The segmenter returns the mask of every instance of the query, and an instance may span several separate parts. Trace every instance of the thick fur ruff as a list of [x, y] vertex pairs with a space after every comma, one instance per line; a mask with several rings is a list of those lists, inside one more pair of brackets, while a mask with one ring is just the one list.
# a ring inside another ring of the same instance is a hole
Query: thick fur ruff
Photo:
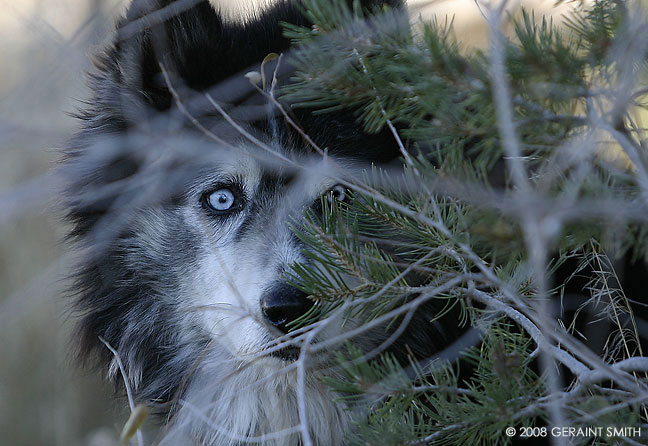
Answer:
[[[258, 69], [266, 54], [288, 51], [289, 43], [282, 35], [280, 21], [309, 26], [298, 5], [283, 1], [244, 24], [226, 23], [207, 1], [194, 2], [192, 7], [178, 7], [185, 2], [135, 0], [119, 25], [114, 44], [98, 57], [91, 83], [94, 95], [82, 112], [83, 128], [70, 144], [64, 165], [69, 178], [67, 205], [74, 229], [70, 237], [83, 253], [74, 288], [79, 319], [77, 344], [82, 358], [94, 358], [123, 389], [118, 362], [99, 340], [100, 336], [117, 350], [136, 400], [158, 407], [163, 427], [153, 441], [168, 444], [238, 445], [253, 442], [274, 445], [300, 445], [305, 424], [315, 445], [343, 445], [344, 432], [351, 423], [355, 408], [345, 406], [321, 382], [322, 373], [335, 376], [335, 368], [322, 366], [327, 355], [302, 360], [307, 375], [300, 381], [295, 359], [270, 355], [277, 336], [259, 308], [261, 296], [283, 279], [291, 264], [304, 261], [303, 246], [290, 230], [297, 217], [334, 186], [320, 161], [307, 160], [308, 145], [252, 87], [242, 73]], [[388, 162], [398, 157], [398, 149], [390, 133], [366, 134], [357, 125], [352, 111], [315, 115], [305, 109], [294, 109], [291, 115], [314, 141], [343, 164]], [[427, 357], [447, 344], [455, 333], [428, 322], [437, 309], [423, 306], [391, 349], [398, 358]], [[313, 165], [303, 174], [282, 165], [210, 109], [207, 114], [203, 92], [208, 92], [256, 139], [286, 157]], [[241, 210], [227, 214], [210, 209], [209, 191], [230, 190]], [[383, 329], [353, 341], [369, 349], [389, 336]], [[316, 342], [339, 333], [342, 325], [333, 320], [312, 339]], [[380, 6], [381, 1], [365, 1], [366, 8]]]

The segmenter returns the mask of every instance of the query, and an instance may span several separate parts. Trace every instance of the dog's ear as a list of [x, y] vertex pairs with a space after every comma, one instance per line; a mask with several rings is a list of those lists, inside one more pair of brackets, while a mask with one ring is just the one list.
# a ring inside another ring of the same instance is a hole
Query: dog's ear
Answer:
[[[112, 106], [116, 100], [124, 107], [124, 94], [133, 95], [158, 110], [165, 110], [172, 105], [172, 96], [168, 87], [169, 79], [195, 90], [204, 90], [255, 64], [260, 63], [266, 55], [272, 52], [279, 53], [287, 49], [290, 42], [283, 35], [282, 22], [306, 26], [310, 24], [303, 13], [303, 5], [298, 1], [280, 0], [261, 13], [252, 15], [246, 23], [236, 23], [223, 19], [208, 0], [133, 0], [124, 20], [119, 24], [113, 49], [101, 59], [101, 68], [110, 88], [99, 86], [102, 92], [111, 91], [112, 97], [102, 99]], [[364, 0], [359, 3], [364, 7], [374, 9], [383, 4], [398, 7], [402, 4], [402, 0]], [[349, 5], [353, 4], [355, 0], [348, 0]]]
[[113, 77], [117, 94], [135, 94], [135, 100], [142, 101], [158, 111], [168, 109], [172, 103], [172, 96], [169, 89], [169, 82], [185, 85], [193, 89], [201, 90], [222, 80], [236, 72], [237, 60], [241, 58], [240, 54], [234, 51], [238, 26], [227, 24], [207, 1], [185, 0], [172, 1], [166, 0], [135, 0], [131, 5], [124, 20], [119, 24], [113, 51], [108, 55], [112, 60], [108, 61], [109, 67], [117, 71]]
[[208, 1], [186, 0], [135, 0], [131, 5], [124, 20], [119, 24], [113, 48], [101, 60], [99, 81], [105, 85], [94, 85], [95, 89], [111, 95], [100, 99], [110, 105], [128, 106], [123, 111], [137, 111], [137, 105], [145, 104], [159, 111], [167, 109], [173, 104], [169, 84], [186, 86], [194, 90], [204, 90], [262, 60], [268, 53], [285, 51], [290, 42], [283, 37], [280, 22], [302, 24], [306, 23], [299, 7], [294, 2], [280, 2], [261, 15], [244, 24], [224, 20]]

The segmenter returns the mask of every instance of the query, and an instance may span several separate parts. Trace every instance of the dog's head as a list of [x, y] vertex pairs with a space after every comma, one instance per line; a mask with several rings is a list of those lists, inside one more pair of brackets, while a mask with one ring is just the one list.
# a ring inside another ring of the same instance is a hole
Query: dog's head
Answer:
[[[365, 134], [351, 111], [320, 115], [275, 102], [272, 89], [290, 77], [289, 57], [261, 65], [268, 54], [287, 52], [290, 44], [282, 34], [281, 22], [308, 25], [299, 4], [279, 2], [245, 24], [226, 23], [207, 1], [159, 1], [135, 1], [118, 28], [113, 46], [97, 60], [97, 69], [91, 80], [94, 96], [81, 115], [84, 125], [67, 154], [66, 170], [71, 179], [67, 194], [71, 220], [75, 225], [72, 235], [87, 251], [77, 278], [77, 308], [82, 312], [79, 334], [84, 353], [97, 353], [117, 377], [117, 362], [99, 341], [101, 337], [117, 350], [141, 400], [171, 401], [207, 352], [216, 351], [233, 364], [230, 373], [245, 362], [260, 361], [280, 367], [296, 358], [295, 346], [276, 346], [291, 323], [313, 307], [314, 301], [286, 280], [293, 264], [304, 261], [304, 246], [292, 231], [308, 208], [316, 215], [323, 200], [345, 200], [349, 191], [340, 184], [340, 173], [346, 167], [393, 160], [399, 152], [389, 132]], [[268, 82], [256, 86], [244, 73], [259, 70]], [[367, 1], [365, 6], [377, 6], [383, 2]]]

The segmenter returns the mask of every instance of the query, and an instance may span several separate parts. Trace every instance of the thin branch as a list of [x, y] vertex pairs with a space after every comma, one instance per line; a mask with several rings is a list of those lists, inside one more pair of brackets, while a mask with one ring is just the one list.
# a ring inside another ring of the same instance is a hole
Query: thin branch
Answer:
[[[118, 365], [124, 384], [127, 395], [128, 400], [131, 414], [134, 414], [136, 408], [133, 395], [131, 388], [130, 383], [126, 370], [118, 352], [101, 336], [98, 336], [99, 340], [109, 349], [114, 356], [114, 358]], [[141, 430], [137, 428], [137, 433], [136, 433], [139, 446], [144, 446], [143, 436]]]

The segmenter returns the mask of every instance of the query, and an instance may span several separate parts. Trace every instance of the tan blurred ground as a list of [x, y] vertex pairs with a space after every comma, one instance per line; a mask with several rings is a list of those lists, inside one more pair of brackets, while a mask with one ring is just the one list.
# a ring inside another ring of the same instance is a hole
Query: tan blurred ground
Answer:
[[[0, 0], [0, 337], [3, 341], [0, 345], [0, 445], [91, 445], [110, 444], [123, 420], [123, 412], [110, 403], [110, 391], [101, 385], [98, 376], [73, 369], [66, 352], [70, 325], [65, 315], [66, 303], [62, 296], [67, 265], [60, 242], [64, 229], [55, 207], [55, 190], [46, 175], [57, 158], [56, 148], [62, 146], [73, 131], [76, 122], [65, 113], [73, 111], [88, 94], [84, 84], [84, 73], [89, 67], [88, 58], [107, 37], [115, 17], [124, 7], [122, 0]], [[485, 23], [473, 0], [412, 0], [410, 7], [426, 16], [454, 17], [457, 35], [466, 45], [484, 45], [487, 40]], [[265, 2], [224, 0], [218, 5], [232, 17], [238, 17]], [[535, 5], [543, 11], [550, 11], [553, 1], [529, 1], [511, 4]]]

